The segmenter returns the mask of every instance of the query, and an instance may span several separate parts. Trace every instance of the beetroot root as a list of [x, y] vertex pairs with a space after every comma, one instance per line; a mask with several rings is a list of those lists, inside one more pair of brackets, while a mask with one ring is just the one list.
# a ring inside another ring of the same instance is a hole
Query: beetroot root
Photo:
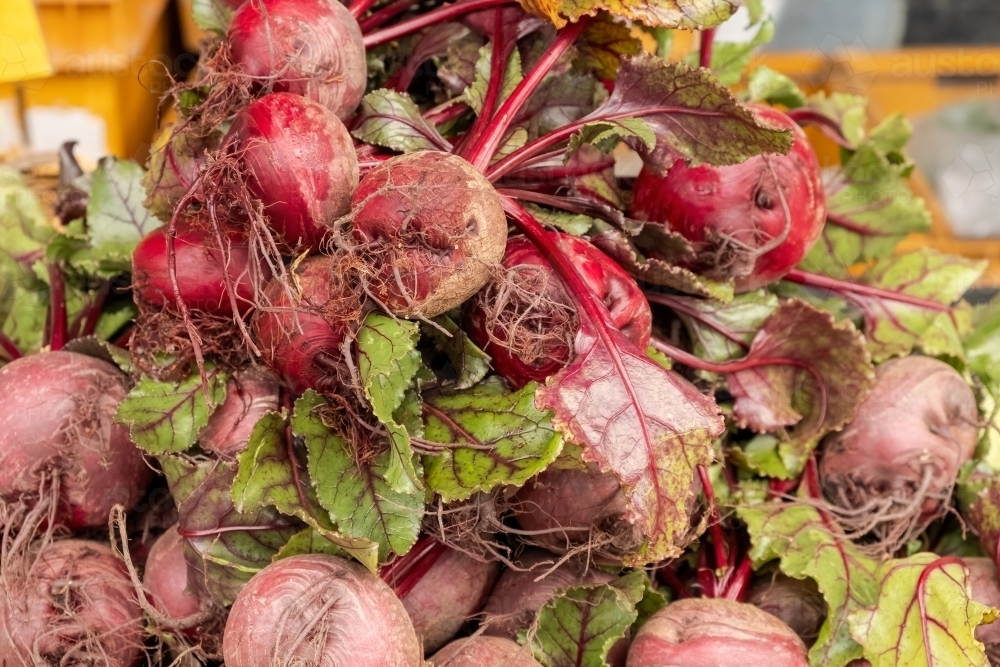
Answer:
[[507, 233], [506, 218], [498, 195], [490, 183], [468, 162], [452, 154], [435, 151], [422, 151], [395, 157], [376, 166], [362, 180], [352, 198], [353, 235], [357, 253], [367, 266], [366, 280], [368, 291], [394, 314], [401, 317], [434, 317], [460, 305], [485, 285], [503, 256]]
[[[156, 541], [150, 551], [146, 561], [143, 584], [154, 607], [172, 619], [179, 621], [198, 614], [202, 607], [202, 599], [188, 584], [188, 567], [184, 553], [184, 540], [175, 524], [167, 529]], [[188, 629], [182, 625], [179, 629]]]
[[130, 441], [127, 429], [113, 421], [117, 406], [127, 393], [125, 376], [110, 363], [77, 353], [60, 351], [23, 357], [0, 368], [0, 392], [6, 403], [0, 414], [0, 499], [14, 503], [23, 498], [34, 502], [43, 477], [58, 480], [59, 494], [56, 522], [75, 528], [106, 526], [111, 508], [118, 503], [130, 510], [137, 504], [153, 476], [141, 453]]
[[944, 512], [960, 467], [973, 456], [977, 441], [979, 416], [975, 397], [964, 379], [948, 365], [931, 357], [911, 356], [886, 362], [876, 368], [876, 382], [849, 425], [824, 443], [819, 472], [825, 494], [838, 510], [843, 525], [857, 537], [872, 532], [878, 541], [873, 548], [891, 553], [923, 531], [928, 524]]
[[744, 601], [757, 607], [783, 621], [809, 646], [815, 641], [827, 613], [827, 605], [815, 582], [811, 579], [794, 579], [778, 572], [760, 574], [751, 582]]
[[3, 599], [0, 605], [0, 655], [5, 665], [17, 666], [52, 665], [100, 665], [110, 667], [133, 667], [142, 656], [143, 622], [142, 611], [135, 599], [134, 587], [123, 565], [108, 547], [94, 542], [75, 540], [65, 540], [47, 544], [32, 556], [34, 563], [20, 572], [9, 566], [4, 570], [2, 587]]
[[360, 565], [340, 558], [322, 555], [303, 555], [280, 560], [264, 568], [243, 588], [232, 607], [224, 632], [223, 654], [227, 667], [270, 667], [275, 664], [332, 666], [346, 664], [358, 667], [418, 667], [423, 663], [420, 644], [402, 604], [387, 585]]
[[808, 663], [805, 646], [793, 630], [778, 619], [752, 605], [721, 599], [682, 599], [669, 605], [652, 616], [639, 630], [629, 650], [627, 667], [664, 667], [678, 665], [688, 667], [806, 667]]
[[224, 458], [234, 459], [243, 451], [258, 420], [268, 411], [279, 411], [280, 386], [276, 377], [265, 369], [251, 366], [237, 371], [227, 384], [226, 398], [211, 415], [206, 426], [199, 432], [198, 443], [202, 449]]
[[434, 667], [541, 667], [529, 651], [509, 639], [490, 636], [475, 636], [456, 640], [443, 648], [429, 660]]
[[479, 611], [499, 575], [500, 564], [494, 561], [480, 561], [456, 549], [447, 548], [409, 592], [402, 597], [402, 602], [427, 653], [436, 651], [457, 634], [461, 627]]

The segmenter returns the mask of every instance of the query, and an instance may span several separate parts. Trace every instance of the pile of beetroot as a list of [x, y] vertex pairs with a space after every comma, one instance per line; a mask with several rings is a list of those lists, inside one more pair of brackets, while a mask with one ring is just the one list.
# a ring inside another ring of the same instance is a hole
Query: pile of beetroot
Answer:
[[[863, 97], [803, 93], [792, 80], [763, 66], [748, 68], [751, 51], [774, 31], [757, 2], [746, 2], [758, 35], [752, 44], [714, 43], [713, 32], [741, 3], [731, 0], [650, 3], [364, 0], [196, 0], [196, 19], [210, 32], [198, 69], [167, 95], [175, 118], [155, 146], [147, 168], [109, 157], [86, 175], [64, 147], [56, 225], [10, 169], [0, 174], [0, 664], [438, 667], [679, 667], [1000, 665], [998, 545], [1000, 541], [1000, 320], [990, 304], [976, 308], [961, 299], [985, 267], [926, 249], [896, 251], [900, 240], [929, 226], [927, 209], [907, 188], [909, 123], [899, 115], [868, 123]], [[700, 50], [682, 62], [669, 58], [675, 30], [698, 30]]]

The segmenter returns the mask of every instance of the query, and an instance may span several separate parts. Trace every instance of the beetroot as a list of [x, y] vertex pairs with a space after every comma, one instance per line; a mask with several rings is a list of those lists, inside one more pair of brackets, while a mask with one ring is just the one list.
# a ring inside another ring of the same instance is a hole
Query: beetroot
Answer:
[[202, 609], [202, 599], [188, 584], [188, 565], [185, 559], [183, 538], [179, 533], [175, 524], [167, 529], [156, 541], [150, 551], [146, 561], [143, 584], [154, 607], [174, 620], [181, 620], [196, 614]]
[[[232, 302], [226, 286], [226, 273], [235, 291], [237, 308], [242, 315], [253, 305], [256, 285], [270, 276], [259, 276], [251, 261], [249, 245], [245, 237], [235, 232], [229, 232], [222, 237], [229, 245], [221, 251], [207, 221], [187, 220], [177, 224], [177, 234], [174, 241], [175, 271], [181, 298], [189, 309], [220, 315], [233, 314]], [[167, 241], [168, 226], [161, 226], [143, 238], [133, 253], [133, 282], [134, 296], [139, 304], [154, 307], [172, 307], [176, 302], [169, 269], [169, 257]]]
[[787, 116], [770, 107], [754, 106], [753, 110], [760, 121], [775, 127], [789, 130], [795, 135], [792, 150], [785, 156], [769, 155], [753, 157], [738, 165], [719, 167], [704, 165], [689, 168], [683, 160], [676, 160], [664, 178], [643, 169], [634, 185], [631, 212], [637, 219], [664, 224], [690, 241], [695, 247], [697, 259], [690, 268], [716, 279], [734, 278], [739, 292], [752, 291], [779, 279], [803, 259], [821, 234], [826, 216], [826, 203], [819, 164], [804, 132]]
[[367, 82], [367, 61], [360, 28], [349, 10], [337, 0], [256, 0], [244, 3], [233, 16], [226, 34], [233, 60], [243, 72], [253, 78], [259, 90], [293, 93], [323, 105], [341, 118], [346, 119], [351, 115], [363, 96]]
[[343, 354], [341, 347], [361, 318], [361, 300], [345, 281], [342, 265], [335, 257], [317, 256], [302, 261], [295, 271], [295, 287], [290, 288], [275, 278], [264, 291], [265, 306], [256, 313], [253, 322], [253, 332], [265, 361], [293, 392], [299, 394], [310, 388], [322, 391], [332, 391], [340, 386]]
[[[996, 608], [1000, 603], [1000, 575], [994, 562], [988, 558], [963, 558], [964, 563], [969, 571], [969, 583], [971, 587], [971, 600]], [[994, 621], [993, 623], [977, 626], [975, 633], [976, 639], [983, 643], [992, 665], [1000, 662], [1000, 622]]]
[[519, 630], [527, 628], [533, 621], [536, 613], [553, 597], [558, 590], [586, 583], [605, 583], [613, 579], [612, 575], [592, 568], [588, 569], [575, 560], [568, 561], [539, 580], [556, 561], [551, 555], [540, 549], [529, 549], [517, 562], [518, 569], [509, 569], [504, 571], [493, 590], [483, 610], [485, 635], [515, 639]]
[[[470, 310], [469, 327], [472, 339], [490, 355], [494, 369], [517, 389], [531, 381], [543, 381], [571, 361], [573, 345], [579, 325], [571, 297], [544, 255], [527, 238], [518, 236], [509, 240], [503, 260], [506, 275], [492, 283], [478, 295]], [[642, 350], [649, 344], [651, 328], [651, 312], [642, 292], [631, 277], [599, 250], [585, 240], [566, 234], [553, 234], [564, 251], [579, 269], [587, 284], [608, 308], [615, 326]]]
[[23, 570], [8, 565], [3, 572], [3, 598], [0, 604], [0, 655], [2, 664], [47, 665], [105, 665], [109, 667], [130, 667], [137, 664], [143, 652], [143, 618], [141, 609], [135, 599], [135, 590], [123, 564], [108, 547], [95, 542], [76, 540], [65, 540], [48, 544], [29, 556], [34, 562]]
[[530, 480], [515, 496], [518, 509], [517, 520], [522, 529], [533, 532], [529, 540], [553, 552], [564, 553], [573, 547], [590, 543], [598, 562], [609, 564], [621, 564], [621, 558], [608, 558], [610, 554], [624, 555], [633, 552], [642, 542], [641, 531], [624, 519], [626, 499], [614, 473], [600, 473], [595, 464], [590, 464], [589, 471], [550, 468]]
[[499, 575], [500, 564], [496, 562], [483, 562], [455, 549], [447, 548], [409, 592], [402, 596], [402, 602], [427, 653], [436, 651], [456, 635], [464, 623], [479, 611]]
[[7, 502], [16, 502], [22, 497], [34, 501], [43, 476], [58, 477], [59, 498], [56, 520], [72, 528], [107, 526], [109, 512], [116, 503], [132, 510], [143, 494], [153, 476], [141, 454], [130, 441], [127, 429], [113, 421], [118, 404], [127, 394], [126, 377], [111, 363], [77, 353], [60, 351], [25, 356], [0, 368], [0, 392], [6, 403], [0, 414], [0, 498]]
[[476, 636], [457, 640], [447, 645], [431, 658], [430, 662], [433, 667], [541, 667], [527, 648], [520, 646], [510, 639], [490, 636]]
[[423, 151], [395, 157], [377, 164], [362, 180], [352, 198], [353, 241], [368, 268], [366, 279], [368, 291], [394, 314], [401, 317], [434, 317], [460, 305], [483, 287], [502, 258], [507, 234], [506, 218], [498, 195], [489, 182], [469, 163], [455, 155], [434, 151]]
[[794, 579], [776, 571], [757, 576], [751, 583], [746, 593], [745, 602], [755, 606], [783, 621], [809, 646], [815, 641], [827, 613], [827, 605], [815, 582], [811, 579]]
[[303, 665], [353, 665], [357, 667], [418, 667], [423, 664], [420, 643], [401, 603], [385, 583], [358, 564], [336, 557], [321, 555], [302, 555], [279, 560], [263, 569], [242, 589], [232, 607], [224, 632], [223, 654], [227, 667], [270, 667], [276, 664]]
[[226, 399], [213, 412], [206, 425], [199, 433], [198, 443], [201, 448], [224, 458], [234, 459], [246, 446], [256, 423], [267, 411], [279, 411], [280, 386], [276, 377], [266, 370], [258, 367], [247, 367], [236, 372], [227, 384]]
[[251, 103], [237, 114], [223, 142], [238, 157], [246, 172], [246, 188], [262, 204], [270, 226], [290, 248], [316, 248], [336, 219], [349, 211], [352, 192], [358, 184], [359, 172], [352, 138], [343, 123], [327, 108], [298, 95], [286, 93], [273, 93]]
[[692, 598], [674, 602], [655, 614], [640, 628], [629, 650], [627, 667], [664, 667], [669, 666], [700, 667], [806, 667], [808, 663], [805, 646], [793, 630], [776, 618], [751, 605], [722, 599]]
[[842, 523], [853, 531], [873, 532], [886, 552], [890, 553], [914, 537], [945, 511], [959, 468], [972, 458], [977, 442], [978, 413], [975, 395], [960, 374], [945, 363], [929, 357], [911, 356], [886, 362], [876, 368], [876, 380], [870, 394], [861, 404], [852, 422], [839, 433], [831, 436], [823, 445], [819, 474], [827, 499], [845, 511]]

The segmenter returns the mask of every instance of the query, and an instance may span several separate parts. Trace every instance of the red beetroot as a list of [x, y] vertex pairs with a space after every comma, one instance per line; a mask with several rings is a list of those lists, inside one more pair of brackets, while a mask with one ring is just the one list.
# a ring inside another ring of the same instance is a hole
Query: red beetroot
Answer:
[[692, 598], [674, 602], [655, 614], [640, 628], [629, 650], [626, 667], [665, 667], [669, 666], [700, 667], [808, 667], [806, 648], [794, 631], [776, 618], [751, 605], [722, 599]]
[[140, 452], [131, 442], [126, 428], [116, 423], [114, 417], [118, 404], [127, 395], [126, 378], [113, 364], [78, 353], [59, 351], [23, 357], [0, 368], [0, 396], [4, 396], [4, 409], [0, 411], [0, 499], [15, 503], [22, 497], [33, 500], [43, 475], [59, 477], [58, 521], [72, 528], [107, 526], [110, 511], [115, 504], [121, 504], [128, 510], [133, 509], [153, 477]]
[[270, 226], [290, 248], [300, 247], [317, 248], [334, 221], [349, 211], [352, 193], [358, 184], [359, 172], [353, 141], [344, 124], [327, 108], [303, 97], [287, 93], [272, 93], [246, 106], [237, 114], [223, 143], [233, 148], [247, 171], [247, 189], [262, 204]]
[[807, 645], [811, 645], [816, 639], [827, 612], [827, 605], [815, 582], [811, 579], [794, 579], [778, 572], [771, 572], [756, 576], [747, 590], [745, 601], [776, 617], [788, 625]]
[[395, 315], [402, 317], [433, 317], [460, 305], [484, 286], [503, 255], [507, 234], [506, 218], [498, 195], [490, 183], [469, 163], [455, 155], [434, 151], [423, 151], [391, 158], [373, 168], [362, 180], [352, 198], [353, 241], [360, 245], [358, 252], [368, 266], [367, 289]]
[[[994, 562], [988, 558], [963, 558], [964, 562], [969, 571], [969, 582], [971, 589], [971, 600], [996, 608], [1000, 605], [1000, 575]], [[992, 664], [1000, 664], [1000, 620], [992, 623], [978, 626], [975, 631], [975, 638], [985, 645], [987, 654]]]
[[[508, 241], [502, 264], [508, 275], [485, 288], [472, 305], [469, 317], [469, 329], [473, 340], [491, 356], [493, 368], [517, 389], [531, 381], [543, 381], [570, 362], [578, 325], [573, 300], [543, 254], [527, 238], [518, 236]], [[651, 312], [643, 293], [631, 277], [598, 249], [585, 240], [566, 234], [557, 234], [558, 242], [580, 271], [588, 285], [608, 308], [614, 325], [642, 350], [648, 345], [651, 331]]]
[[[690, 268], [716, 279], [734, 278], [739, 292], [755, 290], [779, 279], [803, 259], [821, 234], [826, 216], [826, 203], [819, 164], [804, 132], [787, 116], [770, 107], [754, 106], [753, 110], [759, 120], [772, 126], [790, 130], [794, 136], [793, 148], [786, 156], [768, 155], [753, 157], [738, 165], [719, 167], [704, 165], [689, 168], [682, 159], [675, 162], [663, 178], [643, 168], [634, 185], [631, 212], [635, 218], [664, 224], [693, 243], [699, 258]], [[782, 197], [789, 208], [787, 221]]]
[[539, 663], [534, 659], [529, 650], [506, 638], [487, 636], [476, 636], [456, 640], [443, 648], [430, 659], [432, 667], [540, 667]]
[[245, 74], [255, 78], [260, 88], [268, 91], [294, 93], [321, 104], [343, 119], [348, 118], [360, 102], [367, 83], [367, 61], [360, 28], [349, 10], [337, 0], [256, 0], [243, 3], [231, 19], [227, 34], [233, 60]]
[[[178, 221], [174, 246], [176, 275], [182, 300], [188, 308], [218, 315], [230, 315], [234, 312], [226, 284], [226, 272], [234, 288], [238, 309], [242, 315], [253, 305], [257, 275], [251, 263], [249, 246], [245, 237], [235, 232], [227, 232], [222, 238], [229, 244], [225, 251], [220, 250], [207, 221]], [[163, 225], [144, 237], [133, 252], [133, 287], [136, 300], [140, 304], [155, 307], [174, 307], [175, 298], [169, 270], [169, 257], [167, 241], [168, 226]]]
[[436, 651], [457, 634], [461, 627], [479, 611], [497, 579], [500, 569], [500, 563], [493, 561], [482, 562], [456, 549], [447, 548], [409, 592], [402, 597], [402, 602], [414, 626], [416, 633], [422, 640], [425, 653]]
[[889, 554], [914, 537], [944, 512], [960, 467], [972, 458], [977, 443], [979, 418], [975, 395], [960, 374], [945, 363], [929, 357], [911, 356], [886, 362], [876, 368], [876, 380], [870, 394], [861, 404], [851, 423], [824, 443], [819, 468], [820, 479], [828, 500], [848, 511], [843, 521], [849, 528], [872, 527], [881, 547]]
[[66, 540], [48, 544], [37, 553], [29, 555], [36, 560], [29, 569], [7, 568], [4, 573], [0, 613], [0, 663], [14, 665], [100, 665], [110, 667], [131, 667], [137, 664], [143, 652], [143, 616], [135, 597], [135, 589], [122, 563], [109, 548], [99, 543], [79, 540]]
[[265, 306], [256, 313], [253, 320], [253, 332], [266, 363], [286, 384], [293, 393], [299, 394], [310, 388], [322, 391], [335, 391], [340, 385], [343, 354], [341, 346], [361, 319], [361, 302], [357, 293], [346, 284], [339, 260], [328, 256], [317, 256], [304, 260], [296, 269], [295, 287], [289, 288], [275, 278], [264, 291]]
[[185, 559], [183, 538], [175, 525], [167, 529], [156, 541], [150, 551], [146, 561], [143, 581], [143, 585], [149, 596], [151, 604], [159, 611], [178, 621], [193, 616], [201, 610], [202, 600], [193, 589], [188, 587], [188, 565]]
[[256, 423], [267, 411], [279, 411], [280, 386], [276, 377], [267, 370], [257, 367], [247, 367], [236, 372], [227, 384], [226, 399], [215, 410], [197, 438], [200, 448], [224, 458], [234, 459], [246, 446]]
[[223, 653], [226, 667], [270, 667], [276, 664], [303, 665], [353, 665], [359, 667], [419, 667], [423, 662], [420, 644], [402, 604], [387, 585], [362, 566], [344, 559], [322, 555], [303, 555], [280, 560], [264, 568], [242, 589], [232, 607], [224, 632]]
[[483, 610], [485, 630], [486, 635], [515, 639], [519, 630], [527, 628], [534, 619], [535, 615], [559, 590], [585, 583], [605, 583], [613, 579], [612, 575], [593, 568], [585, 569], [578, 561], [571, 560], [561, 565], [554, 571], [537, 581], [556, 561], [551, 554], [539, 549], [527, 550], [517, 563], [519, 570], [509, 569], [504, 571], [493, 590]]

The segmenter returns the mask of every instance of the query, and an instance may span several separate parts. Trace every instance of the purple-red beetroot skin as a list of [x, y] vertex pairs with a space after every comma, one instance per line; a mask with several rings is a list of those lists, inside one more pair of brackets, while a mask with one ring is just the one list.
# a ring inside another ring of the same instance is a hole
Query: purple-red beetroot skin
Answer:
[[546, 572], [557, 560], [552, 554], [540, 549], [529, 549], [516, 563], [521, 570], [508, 569], [503, 572], [483, 609], [485, 635], [515, 639], [519, 630], [527, 628], [532, 622], [537, 611], [551, 599], [557, 591], [581, 584], [605, 583], [613, 579], [612, 575], [593, 568], [584, 571], [584, 567], [576, 561], [568, 561], [539, 581], [534, 581]]
[[287, 93], [271, 93], [243, 108], [235, 117], [223, 145], [233, 147], [248, 172], [246, 184], [251, 194], [261, 202], [270, 227], [283, 239], [288, 248], [317, 248], [335, 221], [349, 211], [352, 193], [359, 183], [359, 171], [353, 140], [344, 124], [328, 109], [301, 96]]
[[745, 601], [780, 619], [792, 628], [807, 645], [811, 645], [816, 639], [827, 612], [827, 605], [815, 582], [811, 579], [794, 579], [778, 572], [772, 572], [756, 576], [747, 590]]
[[159, 611], [176, 620], [187, 618], [199, 612], [203, 601], [188, 585], [188, 565], [185, 559], [183, 538], [179, 533], [176, 525], [169, 527], [156, 541], [147, 556], [143, 580], [144, 587], [148, 593], [152, 605]]
[[270, 91], [291, 93], [305, 97], [326, 107], [343, 120], [349, 118], [363, 97], [367, 82], [367, 60], [360, 27], [348, 9], [337, 0], [256, 0], [244, 3], [232, 18], [227, 34], [233, 60], [244, 73], [256, 78], [261, 86]]
[[151, 480], [152, 474], [141, 453], [130, 441], [127, 429], [113, 421], [117, 406], [127, 393], [125, 376], [111, 363], [77, 353], [60, 351], [25, 356], [0, 368], [0, 394], [6, 403], [0, 413], [0, 498], [8, 502], [37, 495], [41, 475], [59, 475], [60, 496], [56, 521], [71, 528], [106, 527], [111, 508], [118, 503], [130, 511], [142, 496]]
[[434, 564], [402, 600], [403, 605], [413, 623], [416, 633], [422, 640], [425, 653], [435, 652], [457, 634], [461, 627], [479, 611], [500, 574], [500, 564], [496, 562], [482, 562], [456, 549], [447, 548]]
[[360, 565], [337, 557], [315, 554], [290, 557], [273, 563], [254, 576], [238, 595], [229, 615], [224, 633], [223, 654], [226, 667], [271, 667], [276, 664], [305, 665], [320, 667], [420, 667], [423, 663], [420, 643], [403, 606], [388, 585]]
[[[1000, 608], [1000, 575], [994, 562], [988, 558], [963, 558], [970, 575], [971, 597], [974, 601], [996, 608]], [[983, 643], [992, 665], [1000, 663], [1000, 620], [992, 623], [979, 626], [975, 632], [976, 639]]]
[[381, 162], [364, 176], [352, 198], [353, 237], [369, 267], [369, 291], [394, 314], [401, 317], [434, 317], [462, 304], [485, 285], [502, 259], [507, 238], [507, 222], [499, 197], [493, 187], [478, 170], [465, 160], [453, 154], [435, 151], [418, 151]]
[[429, 660], [432, 667], [541, 667], [526, 648], [519, 645], [513, 641], [505, 638], [489, 636], [477, 636], [458, 639], [445, 646]]
[[133, 667], [142, 655], [143, 615], [135, 597], [135, 589], [122, 563], [109, 548], [99, 543], [79, 540], [64, 540], [49, 544], [40, 551], [26, 581], [12, 581], [12, 573], [6, 571], [2, 589], [3, 602], [0, 606], [0, 664], [21, 667], [40, 665], [100, 665], [104, 667]]
[[680, 599], [655, 614], [640, 628], [629, 650], [626, 667], [808, 667], [806, 647], [792, 629], [776, 618], [751, 605], [722, 599]]
[[257, 367], [247, 367], [236, 372], [228, 382], [225, 400], [212, 414], [204, 428], [199, 432], [198, 443], [202, 449], [228, 459], [235, 459], [245, 448], [256, 423], [266, 412], [279, 410], [280, 386], [276, 377], [265, 369]]

